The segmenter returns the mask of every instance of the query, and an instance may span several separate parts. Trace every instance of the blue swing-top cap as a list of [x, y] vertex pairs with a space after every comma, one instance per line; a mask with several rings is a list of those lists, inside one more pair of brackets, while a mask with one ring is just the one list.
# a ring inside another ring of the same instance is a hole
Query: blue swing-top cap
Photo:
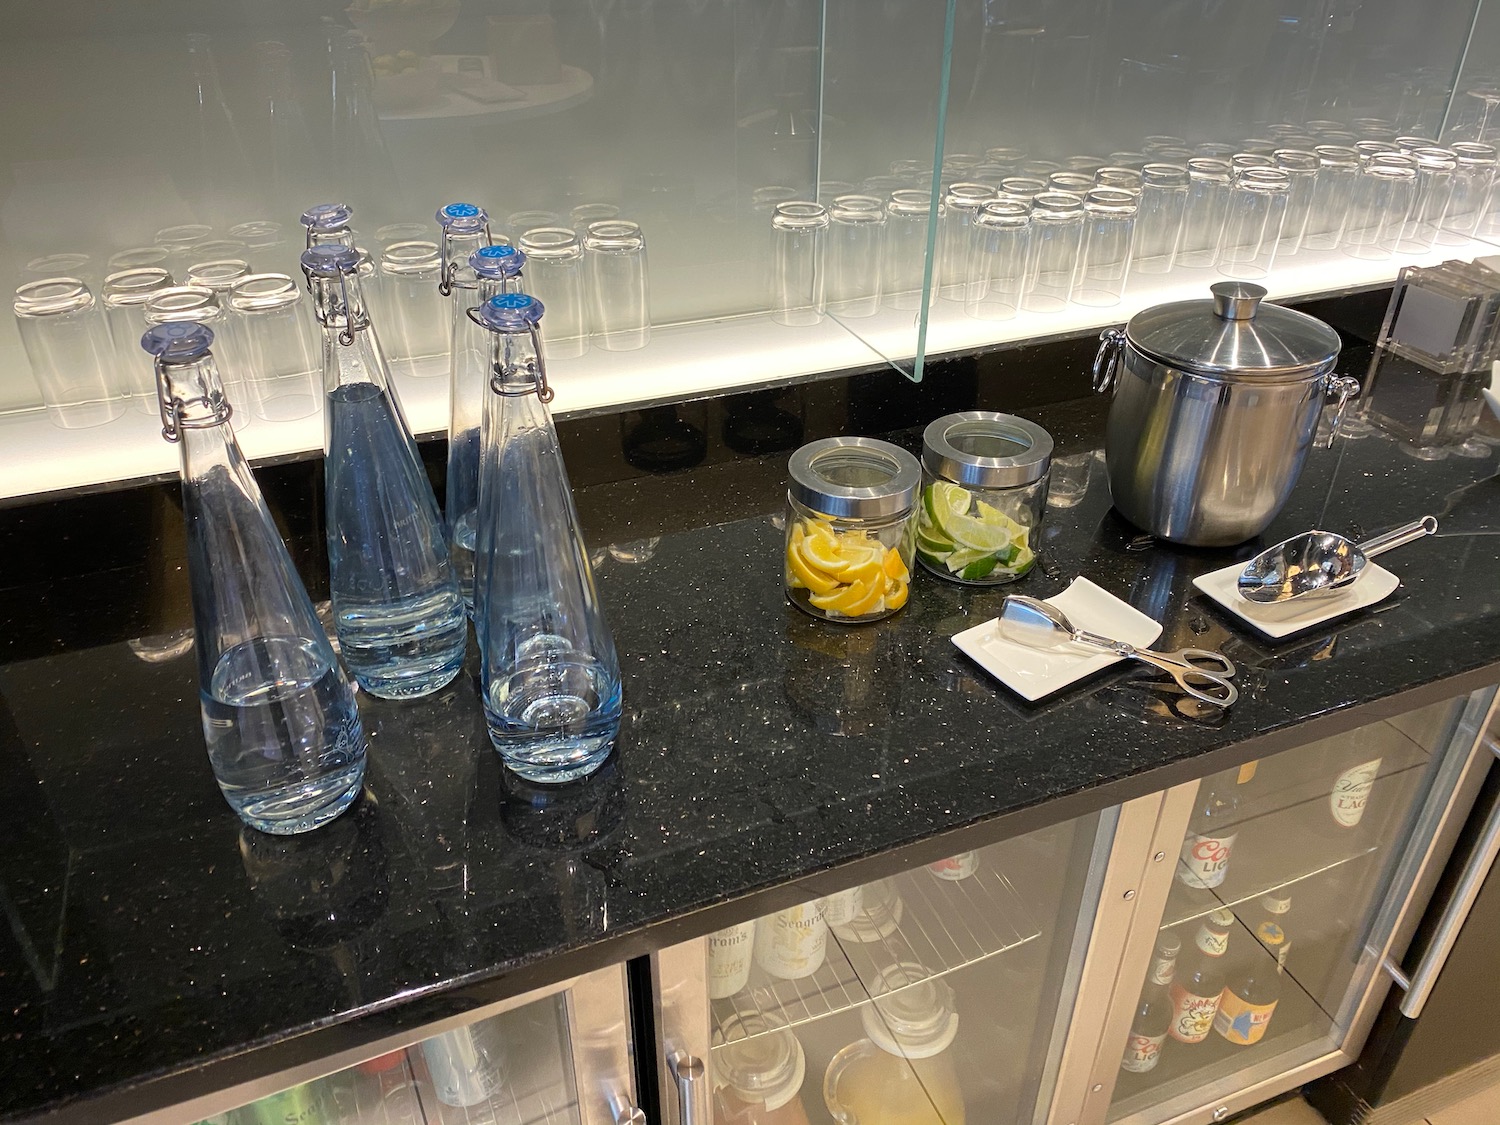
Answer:
[[353, 248], [339, 245], [320, 245], [305, 249], [300, 258], [301, 266], [310, 273], [324, 277], [334, 277], [344, 274], [353, 274], [357, 272], [360, 259], [359, 252]]
[[495, 296], [479, 307], [476, 316], [485, 327], [499, 331], [525, 330], [538, 324], [544, 312], [543, 303], [525, 293], [509, 293]]
[[488, 215], [483, 209], [473, 204], [459, 202], [446, 205], [437, 211], [436, 220], [445, 229], [471, 230], [484, 226], [488, 221]]
[[147, 330], [141, 339], [141, 346], [148, 353], [166, 361], [185, 362], [197, 359], [208, 353], [214, 340], [214, 332], [205, 325], [189, 321], [171, 321], [154, 326]]
[[493, 245], [478, 248], [469, 256], [469, 264], [478, 276], [489, 279], [503, 279], [515, 277], [520, 273], [526, 262], [526, 255], [515, 247], [510, 245]]
[[309, 208], [301, 215], [301, 223], [305, 227], [317, 230], [338, 230], [347, 226], [352, 219], [353, 207], [344, 203], [320, 203]]

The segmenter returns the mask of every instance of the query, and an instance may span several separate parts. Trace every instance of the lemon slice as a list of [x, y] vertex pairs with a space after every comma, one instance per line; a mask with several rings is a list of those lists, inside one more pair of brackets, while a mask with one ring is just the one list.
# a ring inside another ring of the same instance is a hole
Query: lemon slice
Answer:
[[857, 583], [841, 587], [836, 591], [825, 594], [814, 594], [809, 597], [809, 603], [820, 609], [849, 616], [856, 616], [869, 610], [859, 609], [873, 598], [878, 599], [883, 592], [883, 577], [879, 583]]
[[838, 589], [840, 583], [821, 570], [811, 567], [803, 557], [801, 547], [808, 541], [804, 539], [802, 545], [789, 547], [787, 554], [787, 562], [790, 573], [805, 587], [812, 591], [814, 595], [827, 595]]
[[896, 548], [891, 548], [886, 553], [883, 561], [882, 568], [887, 577], [904, 584], [910, 580], [910, 571], [902, 559], [899, 552]]
[[844, 557], [838, 540], [834, 538], [831, 532], [810, 529], [796, 549], [806, 563], [812, 567], [828, 574], [836, 574], [846, 567], [847, 561]]
[[868, 583], [877, 578], [884, 579], [886, 575], [882, 557], [878, 556], [866, 559], [858, 564], [849, 566], [838, 573], [838, 580], [845, 583]]

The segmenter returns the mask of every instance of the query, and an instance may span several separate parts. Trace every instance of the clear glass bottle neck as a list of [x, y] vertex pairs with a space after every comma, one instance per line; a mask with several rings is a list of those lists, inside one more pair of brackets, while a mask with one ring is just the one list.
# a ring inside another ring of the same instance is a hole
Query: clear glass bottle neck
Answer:
[[547, 381], [538, 328], [534, 325], [525, 330], [494, 332], [491, 351], [489, 387], [492, 393], [503, 396], [512, 397], [536, 394], [541, 403], [549, 403], [553, 397], [553, 392]]
[[349, 273], [333, 277], [316, 276], [311, 279], [314, 313], [320, 325], [328, 332], [337, 332], [341, 345], [353, 345], [355, 334], [369, 331], [370, 323], [361, 283], [357, 274]]
[[183, 363], [168, 363], [158, 360], [156, 366], [159, 411], [163, 426], [163, 437], [170, 442], [181, 442], [184, 433], [224, 427], [234, 410], [225, 395], [214, 358], [206, 352], [201, 358]]
[[494, 243], [487, 223], [476, 230], [456, 230], [446, 227], [441, 231], [440, 248], [441, 278], [438, 286], [445, 296], [450, 294], [453, 288], [475, 289], [478, 280], [468, 262], [469, 256], [476, 250]]

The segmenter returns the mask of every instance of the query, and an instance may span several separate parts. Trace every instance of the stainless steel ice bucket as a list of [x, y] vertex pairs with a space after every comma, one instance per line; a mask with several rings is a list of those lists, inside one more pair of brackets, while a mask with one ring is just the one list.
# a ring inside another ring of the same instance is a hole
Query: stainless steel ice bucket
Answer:
[[1094, 367], [1095, 390], [1114, 391], [1106, 432], [1106, 463], [1114, 505], [1126, 519], [1159, 538], [1195, 547], [1238, 544], [1259, 534], [1282, 508], [1299, 476], [1326, 398], [1336, 397], [1335, 426], [1347, 399], [1359, 391], [1357, 380], [1332, 374], [1341, 341], [1332, 328], [1311, 316], [1262, 302], [1267, 290], [1241, 281], [1213, 284], [1213, 298], [1154, 306], [1134, 316], [1124, 329], [1105, 330]]

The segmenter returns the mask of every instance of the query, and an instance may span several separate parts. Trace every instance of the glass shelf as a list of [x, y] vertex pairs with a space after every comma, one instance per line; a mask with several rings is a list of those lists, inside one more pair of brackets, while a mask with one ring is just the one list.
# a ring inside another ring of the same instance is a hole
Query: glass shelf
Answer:
[[729, 998], [712, 1001], [713, 1042], [716, 1047], [725, 1041], [725, 1029], [734, 1017], [749, 1010], [775, 1015], [791, 1028], [867, 1004], [880, 971], [897, 962], [916, 963], [930, 971], [910, 984], [939, 977], [1022, 945], [1038, 937], [1041, 932], [1007, 875], [982, 860], [980, 869], [966, 879], [949, 883], [920, 868], [882, 881], [898, 894], [904, 907], [899, 922], [886, 937], [867, 942], [843, 940], [830, 930], [826, 961], [812, 976], [796, 980], [777, 979], [754, 966], [748, 986]]

